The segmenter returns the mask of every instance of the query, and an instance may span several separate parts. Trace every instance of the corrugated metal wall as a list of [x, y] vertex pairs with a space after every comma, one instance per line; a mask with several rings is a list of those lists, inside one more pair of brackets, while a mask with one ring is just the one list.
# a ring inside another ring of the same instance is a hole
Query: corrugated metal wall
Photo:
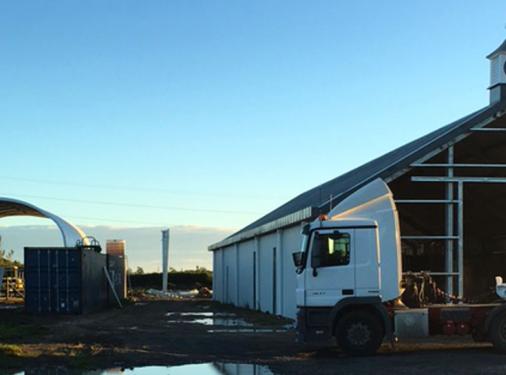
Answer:
[[237, 294], [238, 290], [237, 285], [237, 272], [236, 255], [237, 257], [235, 246], [230, 246], [232, 247], [227, 247], [224, 251], [224, 302], [226, 303], [237, 304]]
[[275, 287], [275, 283], [273, 279], [274, 274], [273, 255], [276, 245], [276, 233], [260, 237], [259, 262], [259, 283], [260, 281], [259, 290], [259, 310], [267, 312], [273, 313], [273, 301], [274, 295], [273, 288]]
[[295, 226], [290, 228], [283, 230], [282, 235], [283, 262], [282, 263], [282, 285], [281, 292], [283, 297], [282, 302], [282, 311], [281, 315], [295, 319], [297, 310], [296, 301], [296, 275], [292, 257], [292, 253], [300, 250], [302, 238], [301, 231], [299, 226]]
[[239, 295], [238, 306], [249, 308], [255, 308], [256, 291], [255, 286], [256, 282], [254, 273], [256, 258], [255, 240], [251, 240], [238, 244], [239, 252], [238, 250], [239, 260], [239, 274], [240, 276], [238, 280], [239, 290]]
[[25, 274], [25, 309], [31, 313], [79, 313], [97, 310], [106, 306], [108, 302], [108, 285], [105, 278], [104, 269], [106, 265], [106, 255], [78, 248], [25, 248], [24, 252]]
[[223, 250], [213, 252], [213, 298], [217, 301], [223, 302], [223, 260], [222, 262], [223, 256]]
[[296, 276], [292, 260], [292, 252], [299, 250], [301, 239], [299, 224], [291, 227], [217, 250], [213, 254], [213, 287], [214, 299], [221, 302], [233, 304], [237, 306], [255, 309], [292, 318], [296, 317], [296, 303], [295, 298]]
[[106, 280], [104, 269], [107, 263], [105, 254], [98, 253], [88, 250], [82, 250], [82, 257], [82, 312], [90, 312], [102, 308], [108, 304], [108, 290], [109, 286]]

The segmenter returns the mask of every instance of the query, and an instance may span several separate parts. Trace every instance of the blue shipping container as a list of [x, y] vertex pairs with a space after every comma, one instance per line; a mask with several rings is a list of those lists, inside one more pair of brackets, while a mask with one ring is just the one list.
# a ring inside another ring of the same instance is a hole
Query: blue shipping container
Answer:
[[77, 314], [102, 308], [107, 305], [108, 295], [108, 287], [104, 272], [106, 264], [106, 255], [80, 248], [25, 248], [24, 254], [25, 274], [25, 310], [30, 313], [50, 313]]

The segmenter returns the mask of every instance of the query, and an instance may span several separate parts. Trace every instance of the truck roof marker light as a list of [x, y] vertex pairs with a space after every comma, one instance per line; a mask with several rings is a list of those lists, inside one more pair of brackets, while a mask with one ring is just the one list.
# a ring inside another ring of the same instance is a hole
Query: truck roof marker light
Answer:
[[328, 219], [328, 215], [324, 214], [320, 214], [322, 215], [319, 215], [319, 221], [327, 221]]

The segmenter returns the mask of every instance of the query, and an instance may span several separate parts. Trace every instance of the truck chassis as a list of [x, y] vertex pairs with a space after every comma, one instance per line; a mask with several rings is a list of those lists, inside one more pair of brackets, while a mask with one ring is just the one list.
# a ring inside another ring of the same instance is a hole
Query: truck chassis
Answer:
[[298, 341], [303, 342], [326, 342], [330, 339], [335, 338], [340, 348], [345, 352], [352, 355], [373, 355], [385, 339], [394, 344], [400, 338], [412, 338], [442, 335], [450, 336], [455, 335], [465, 336], [471, 335], [476, 342], [491, 342], [496, 350], [502, 353], [506, 353], [506, 304], [502, 303], [482, 304], [454, 304], [432, 305], [421, 308], [411, 309], [370, 300], [350, 298], [346, 304], [344, 299], [332, 308], [322, 307], [300, 308], [297, 317], [297, 323]]

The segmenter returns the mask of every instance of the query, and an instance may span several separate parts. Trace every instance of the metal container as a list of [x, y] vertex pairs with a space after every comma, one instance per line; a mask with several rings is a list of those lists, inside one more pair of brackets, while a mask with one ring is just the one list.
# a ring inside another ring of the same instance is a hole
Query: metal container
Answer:
[[126, 242], [125, 240], [107, 240], [106, 245], [106, 253], [110, 255], [121, 256], [125, 256]]
[[24, 248], [25, 276], [25, 310], [30, 313], [47, 313], [78, 314], [100, 309], [106, 306], [108, 302], [108, 287], [104, 272], [106, 264], [106, 255], [80, 248]]
[[[107, 266], [117, 295], [121, 299], [125, 299], [127, 296], [127, 265], [125, 252], [126, 250], [126, 240], [114, 239], [112, 240], [107, 240], [106, 245], [106, 252], [108, 256]], [[110, 300], [114, 297], [110, 295]]]
[[427, 337], [429, 334], [429, 330], [428, 309], [424, 308], [417, 308], [419, 309], [396, 310], [394, 314], [394, 319], [395, 335], [400, 338], [410, 338]]

